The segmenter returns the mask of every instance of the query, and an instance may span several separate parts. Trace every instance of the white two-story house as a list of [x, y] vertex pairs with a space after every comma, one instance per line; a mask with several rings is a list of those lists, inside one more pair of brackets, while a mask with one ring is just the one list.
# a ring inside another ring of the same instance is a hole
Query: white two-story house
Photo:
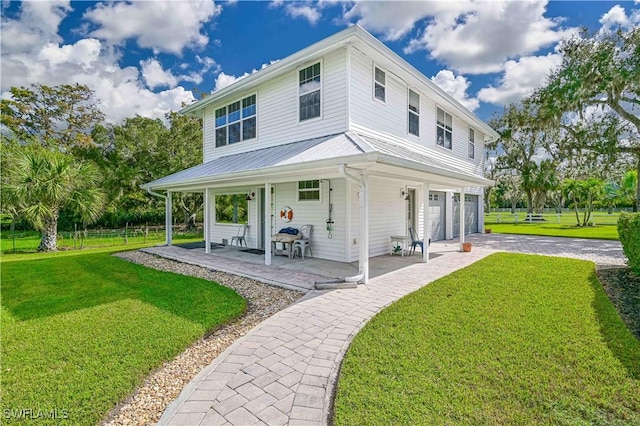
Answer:
[[[181, 113], [202, 117], [204, 129], [204, 156], [202, 164], [143, 185], [149, 192], [166, 191], [168, 224], [170, 225], [171, 197], [172, 192], [203, 192], [205, 201], [205, 247], [231, 239], [239, 226], [216, 218], [215, 197], [237, 194], [246, 199], [247, 242], [249, 247], [265, 249], [265, 264], [272, 264], [271, 236], [284, 227], [313, 226], [311, 245], [314, 257], [343, 262], [360, 261], [360, 282], [368, 279], [368, 258], [389, 253], [393, 235], [408, 235], [408, 228], [413, 227], [424, 241], [450, 239], [483, 230], [483, 187], [493, 183], [483, 177], [483, 153], [485, 141], [499, 136], [491, 128], [404, 60], [359, 26], [355, 25], [287, 57], [185, 108]], [[428, 261], [426, 245], [423, 260]]]

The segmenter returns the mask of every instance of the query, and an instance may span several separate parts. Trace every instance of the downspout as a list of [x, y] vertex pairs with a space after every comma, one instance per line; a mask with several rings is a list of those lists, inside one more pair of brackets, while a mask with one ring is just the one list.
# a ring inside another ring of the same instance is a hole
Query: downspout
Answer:
[[[361, 217], [360, 230], [362, 236], [368, 232], [366, 228], [368, 224], [366, 220], [363, 220], [364, 214], [364, 195], [367, 188], [367, 184], [366, 179], [356, 177], [347, 172], [345, 164], [339, 164], [339, 173], [346, 179], [356, 184], [361, 188], [359, 192], [360, 198]], [[365, 244], [368, 244], [368, 239], [360, 238], [359, 270], [357, 275], [343, 278], [345, 282], [351, 282], [355, 283], [362, 282], [366, 283], [368, 264], [368, 255]]]

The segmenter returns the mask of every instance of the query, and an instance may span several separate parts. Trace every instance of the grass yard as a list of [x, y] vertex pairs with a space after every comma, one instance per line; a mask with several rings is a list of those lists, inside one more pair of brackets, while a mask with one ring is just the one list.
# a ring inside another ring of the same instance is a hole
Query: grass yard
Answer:
[[[1, 380], [4, 423], [18, 422], [6, 417], [9, 410], [28, 409], [50, 413], [56, 409], [59, 416], [68, 416], [68, 424], [93, 425], [99, 422], [116, 404], [142, 383], [147, 374], [177, 354], [209, 331], [242, 315], [246, 308], [246, 301], [232, 290], [204, 280], [150, 269], [114, 257], [108, 251], [52, 258], [33, 256], [31, 261], [3, 261], [1, 265], [2, 281], [1, 340], [2, 371]], [[37, 422], [38, 424], [59, 423], [60, 419]]]
[[557, 224], [553, 223], [502, 223], [498, 224], [494, 223], [485, 223], [485, 228], [491, 228], [492, 232], [497, 233], [531, 235], [594, 239], [619, 240], [619, 238], [616, 225], [600, 225], [588, 227], [578, 227], [570, 225]]
[[[128, 231], [125, 245], [125, 230], [91, 230], [87, 238], [74, 240], [72, 232], [59, 232], [58, 247], [59, 251], [80, 250], [120, 246], [127, 250], [130, 246], [141, 247], [157, 245], [165, 241], [165, 231], [158, 232], [154, 231], [149, 233], [146, 237], [140, 232]], [[40, 233], [36, 231], [21, 231], [12, 235], [10, 231], [1, 231], [0, 236], [0, 252], [9, 255], [17, 255], [37, 252], [41, 237]], [[182, 242], [203, 241], [202, 232], [179, 233], [175, 232], [173, 238]]]
[[640, 343], [623, 324], [596, 278], [593, 263], [576, 260], [517, 254], [498, 253], [441, 279], [398, 301], [373, 318], [354, 339], [343, 362], [336, 395], [334, 420], [336, 425], [443, 424], [477, 424], [640, 425]]

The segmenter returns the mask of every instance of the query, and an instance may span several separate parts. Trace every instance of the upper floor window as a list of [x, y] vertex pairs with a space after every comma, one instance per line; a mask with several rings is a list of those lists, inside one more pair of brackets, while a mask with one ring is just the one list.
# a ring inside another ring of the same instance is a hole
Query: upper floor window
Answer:
[[475, 133], [474, 129], [470, 128], [469, 131], [469, 135], [468, 154], [470, 159], [474, 159], [475, 157]]
[[255, 94], [232, 103], [215, 111], [215, 133], [216, 147], [219, 147], [245, 140], [256, 138], [256, 96]]
[[386, 103], [386, 75], [384, 71], [377, 67], [374, 67], [374, 98], [379, 100]]
[[310, 180], [306, 181], [298, 181], [298, 200], [301, 201], [313, 200], [318, 201], [320, 200], [320, 187], [319, 180]]
[[437, 107], [437, 136], [436, 140], [438, 145], [442, 146], [449, 149], [452, 149], [452, 115]]
[[419, 94], [410, 89], [409, 90], [408, 115], [408, 132], [416, 136], [419, 136], [419, 125], [420, 103], [420, 98]]
[[321, 68], [320, 63], [317, 63], [299, 71], [299, 116], [301, 121], [313, 118], [320, 117], [321, 105]]

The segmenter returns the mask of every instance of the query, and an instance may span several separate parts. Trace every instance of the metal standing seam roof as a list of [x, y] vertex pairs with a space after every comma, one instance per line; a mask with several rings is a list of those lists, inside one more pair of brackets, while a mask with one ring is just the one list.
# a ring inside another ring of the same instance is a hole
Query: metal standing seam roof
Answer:
[[396, 159], [405, 160], [432, 168], [432, 174], [441, 171], [443, 175], [456, 175], [462, 178], [469, 178], [473, 181], [486, 180], [482, 177], [447, 164], [433, 157], [431, 153], [420, 150], [416, 147], [409, 147], [371, 136], [355, 133], [341, 133], [323, 137], [305, 140], [257, 150], [220, 157], [210, 161], [142, 185], [143, 188], [159, 188], [190, 183], [202, 179], [251, 171], [258, 171], [269, 168], [307, 163], [373, 152], [389, 156]]
[[454, 173], [476, 179], [482, 177], [450, 165], [436, 159], [429, 153], [422, 151], [417, 148], [411, 148], [388, 141], [366, 135], [358, 134], [358, 136], [371, 146], [376, 151], [393, 157], [411, 161], [437, 169]]
[[342, 133], [267, 148], [220, 157], [210, 161], [173, 174], [142, 185], [143, 188], [156, 188], [166, 185], [174, 185], [203, 178], [212, 178], [218, 176], [273, 167], [298, 164], [365, 153], [359, 146], [344, 133]]

